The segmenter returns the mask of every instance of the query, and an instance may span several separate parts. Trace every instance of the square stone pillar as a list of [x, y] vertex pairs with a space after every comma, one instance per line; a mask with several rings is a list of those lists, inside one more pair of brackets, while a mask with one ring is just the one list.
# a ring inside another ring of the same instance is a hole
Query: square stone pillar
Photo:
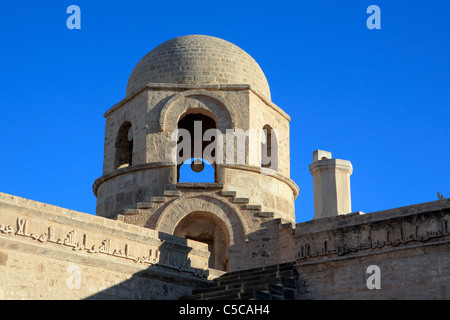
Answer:
[[314, 201], [314, 208], [315, 212], [314, 219], [351, 213], [350, 176], [353, 170], [351, 162], [346, 160], [332, 159], [331, 152], [316, 150], [313, 154], [313, 163], [308, 167], [313, 177]]

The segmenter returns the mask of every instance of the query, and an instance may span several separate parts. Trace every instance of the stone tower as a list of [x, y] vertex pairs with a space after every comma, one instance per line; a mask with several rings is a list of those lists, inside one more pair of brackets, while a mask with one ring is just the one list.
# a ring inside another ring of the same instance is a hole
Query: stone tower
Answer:
[[[246, 253], [244, 248], [249, 236], [262, 229], [262, 222], [277, 219], [295, 223], [294, 201], [300, 190], [290, 178], [289, 116], [271, 101], [270, 89], [265, 75], [255, 60], [240, 48], [222, 39], [200, 35], [191, 35], [176, 38], [163, 43], [150, 52], [136, 65], [129, 78], [125, 98], [106, 112], [103, 175], [95, 181], [93, 189], [97, 199], [97, 215], [117, 219], [166, 233], [207, 243], [210, 251], [209, 267], [221, 270], [235, 270], [245, 267]], [[197, 159], [190, 168], [200, 172], [205, 164], [211, 167], [214, 173], [211, 181], [192, 183], [183, 178], [183, 162], [189, 159]], [[192, 138], [190, 143], [181, 133], [189, 133]], [[216, 135], [207, 137], [208, 129]], [[179, 150], [183, 142], [186, 149]]]

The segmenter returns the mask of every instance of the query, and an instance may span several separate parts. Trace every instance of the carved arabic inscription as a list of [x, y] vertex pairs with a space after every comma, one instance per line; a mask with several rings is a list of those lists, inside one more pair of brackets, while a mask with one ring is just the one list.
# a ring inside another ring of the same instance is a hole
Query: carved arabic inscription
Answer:
[[88, 245], [88, 235], [85, 233], [82, 234], [81, 241], [76, 241], [75, 230], [70, 231], [62, 238], [56, 238], [54, 226], [49, 226], [46, 232], [39, 234], [28, 231], [29, 223], [27, 219], [18, 217], [16, 221], [16, 229], [10, 224], [6, 225], [0, 224], [0, 234], [9, 234], [33, 239], [41, 243], [47, 242], [72, 248], [73, 251], [83, 251], [92, 254], [103, 254], [133, 261], [133, 262], [143, 264], [153, 265], [157, 264], [183, 271], [189, 272], [202, 277], [207, 277], [209, 271], [190, 267], [190, 258], [186, 258], [183, 263], [175, 263], [170, 258], [170, 253], [166, 252], [167, 261], [160, 261], [161, 254], [157, 247], [148, 248], [148, 255], [133, 256], [128, 243], [124, 244], [123, 247], [117, 247], [113, 249], [111, 239], [107, 238], [103, 240], [98, 244]]
[[302, 259], [335, 254], [342, 256], [350, 253], [354, 253], [361, 250], [368, 250], [390, 246], [396, 247], [400, 245], [404, 245], [413, 242], [425, 242], [434, 239], [443, 238], [450, 235], [449, 219], [445, 217], [440, 217], [426, 227], [426, 230], [419, 231], [422, 226], [417, 224], [406, 221], [396, 226], [391, 226], [382, 230], [369, 230], [366, 236], [354, 237], [360, 239], [355, 241], [349, 241], [352, 237], [351, 233], [346, 235], [347, 242], [336, 238], [332, 239], [325, 237], [326, 240], [316, 241], [307, 240], [302, 242], [300, 237], [297, 246], [297, 259]]

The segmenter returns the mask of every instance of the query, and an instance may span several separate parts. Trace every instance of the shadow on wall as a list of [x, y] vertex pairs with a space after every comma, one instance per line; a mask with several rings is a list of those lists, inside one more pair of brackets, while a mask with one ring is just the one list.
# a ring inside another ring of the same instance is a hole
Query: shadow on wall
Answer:
[[[191, 254], [194, 249], [189, 246], [188, 239], [178, 237], [165, 233], [159, 232], [159, 238], [164, 241], [159, 248], [157, 262], [144, 270], [134, 273], [126, 280], [104, 289], [84, 299], [87, 300], [176, 300], [191, 295], [193, 289], [205, 288], [213, 282], [207, 278], [221, 275], [224, 272], [212, 269], [206, 269], [208, 262], [208, 253], [203, 258], [205, 264], [205, 269], [192, 267], [191, 256], [195, 259], [199, 255]], [[235, 264], [235, 271], [267, 266], [295, 260], [292, 256], [295, 251], [290, 249], [288, 255], [286, 250], [280, 250], [280, 242], [291, 248], [292, 244], [287, 240], [291, 240], [292, 224], [283, 225], [281, 219], [274, 219], [267, 217], [268, 221], [262, 223], [262, 229], [249, 234], [249, 242], [244, 249], [242, 246], [230, 246], [227, 255]], [[242, 259], [244, 255], [250, 259]]]
[[[211, 282], [207, 280], [209, 275], [210, 271], [206, 269], [192, 267], [192, 262], [189, 254], [193, 249], [188, 246], [187, 239], [180, 238], [164, 233], [160, 232], [159, 237], [163, 242], [153, 257], [147, 257], [155, 262], [146, 269], [133, 274], [130, 278], [113, 286], [104, 289], [84, 299], [87, 300], [176, 300], [183, 296], [189, 296], [193, 289], [207, 286]], [[204, 257], [206, 262], [208, 257]]]

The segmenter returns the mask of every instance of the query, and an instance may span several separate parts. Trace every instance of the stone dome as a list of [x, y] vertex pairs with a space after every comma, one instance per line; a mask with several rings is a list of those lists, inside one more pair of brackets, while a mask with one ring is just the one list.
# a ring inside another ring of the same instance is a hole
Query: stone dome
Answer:
[[266, 77], [257, 62], [246, 52], [230, 42], [214, 37], [202, 35], [189, 35], [172, 39], [163, 43], [144, 56], [131, 73], [127, 87], [127, 95], [128, 95], [150, 83], [187, 84], [191, 85], [230, 84], [247, 84], [270, 100], [270, 89]]

